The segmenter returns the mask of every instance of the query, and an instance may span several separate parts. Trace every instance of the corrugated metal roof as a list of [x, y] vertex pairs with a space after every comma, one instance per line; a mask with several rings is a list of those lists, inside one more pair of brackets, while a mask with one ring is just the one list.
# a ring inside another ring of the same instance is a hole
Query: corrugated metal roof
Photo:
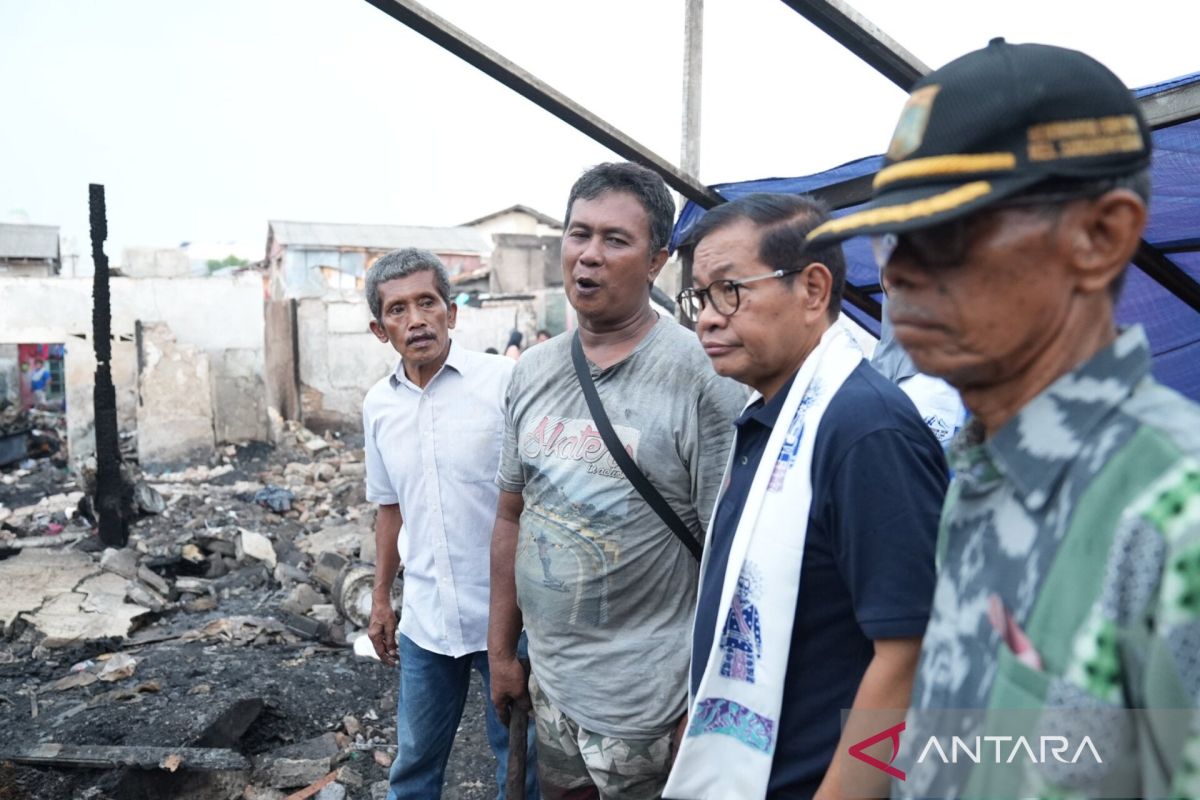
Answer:
[[59, 226], [15, 224], [0, 224], [0, 258], [57, 259], [59, 255]]
[[277, 243], [292, 247], [360, 247], [375, 250], [391, 250], [406, 247], [414, 247], [437, 252], [457, 252], [484, 253], [492, 251], [492, 243], [476, 229], [464, 227], [435, 227], [298, 222], [272, 220], [269, 224]]
[[508, 207], [473, 220], [464, 223], [465, 226], [473, 226], [511, 212], [521, 212], [533, 217], [539, 222], [550, 227], [563, 228], [563, 223], [552, 217], [528, 206], [520, 204], [515, 204]]

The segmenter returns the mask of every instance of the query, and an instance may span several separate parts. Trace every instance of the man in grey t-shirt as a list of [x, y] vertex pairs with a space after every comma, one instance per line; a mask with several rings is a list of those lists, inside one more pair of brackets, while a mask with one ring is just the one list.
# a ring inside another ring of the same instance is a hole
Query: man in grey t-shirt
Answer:
[[[548, 800], [596, 790], [603, 797], [659, 797], [669, 771], [673, 739], [685, 712], [691, 613], [694, 609], [698, 566], [692, 554], [635, 490], [604, 446], [570, 362], [572, 335], [560, 336], [526, 353], [513, 372], [498, 484], [502, 490], [493, 539], [489, 647], [493, 701], [503, 717], [512, 703], [533, 704], [536, 714], [541, 788]], [[602, 164], [586, 172], [571, 190], [562, 250], [564, 284], [579, 321], [579, 335], [597, 391], [619, 438], [641, 470], [700, 542], [717, 492], [732, 435], [732, 422], [745, 402], [744, 390], [716, 375], [693, 335], [672, 320], [658, 317], [649, 305], [649, 288], [663, 265], [675, 206], [665, 185], [653, 172], [632, 164]], [[523, 623], [528, 633], [532, 674], [528, 687], [514, 650]]]

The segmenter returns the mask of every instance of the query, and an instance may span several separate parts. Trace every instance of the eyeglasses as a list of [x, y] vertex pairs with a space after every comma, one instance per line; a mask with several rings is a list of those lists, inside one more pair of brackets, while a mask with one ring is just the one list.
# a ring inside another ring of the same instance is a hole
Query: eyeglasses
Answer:
[[965, 260], [971, 239], [971, 233], [968, 229], [969, 218], [960, 218], [943, 224], [900, 234], [888, 233], [871, 237], [871, 245], [876, 265], [881, 271], [899, 250], [909, 254], [912, 260], [926, 268], [941, 269], [960, 264]]
[[691, 288], [685, 289], [677, 295], [676, 300], [684, 318], [695, 323], [704, 309], [709, 303], [716, 312], [727, 317], [732, 316], [740, 306], [740, 287], [756, 281], [777, 278], [804, 271], [809, 265], [803, 267], [782, 269], [766, 274], [739, 280], [725, 279], [714, 281], [706, 287], [699, 289]]
[[876, 264], [881, 271], [897, 251], [902, 249], [910, 254], [913, 261], [927, 268], [936, 269], [950, 267], [963, 263], [979, 225], [991, 212], [1008, 209], [1058, 208], [1069, 202], [1097, 197], [1112, 188], [1111, 183], [1093, 182], [1062, 191], [1029, 192], [1009, 197], [990, 205], [976, 213], [963, 216], [942, 224], [899, 234], [892, 233], [871, 236], [871, 245]]

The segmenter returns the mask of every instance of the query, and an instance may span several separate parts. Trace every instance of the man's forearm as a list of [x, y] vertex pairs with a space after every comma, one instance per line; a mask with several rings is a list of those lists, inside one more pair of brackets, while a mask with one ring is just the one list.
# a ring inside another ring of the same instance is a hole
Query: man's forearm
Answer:
[[374, 594], [377, 598], [390, 598], [392, 585], [399, 570], [400, 562], [397, 546], [398, 534], [403, 523], [398, 505], [380, 505], [378, 509], [375, 522], [375, 542], [376, 548]]
[[[903, 711], [908, 707], [920, 649], [920, 638], [876, 641], [875, 654], [863, 676], [850, 711], [882, 710], [896, 710], [898, 719], [902, 718]], [[843, 785], [848, 749], [856, 739], [845, 735], [852, 729], [847, 726], [820, 786], [813, 800], [826, 800], [848, 796]], [[880, 796], [887, 796], [886, 777], [880, 783]], [[863, 787], [855, 787], [857, 796], [862, 796]]]
[[[517, 644], [522, 628], [522, 616], [516, 600], [515, 573], [515, 560], [519, 530], [519, 510], [514, 514], [514, 501], [506, 491], [502, 496], [493, 530], [490, 565], [490, 599], [488, 641], [488, 649], [491, 654], [503, 658], [515, 657]], [[516, 494], [516, 503], [520, 503], [520, 495]]]

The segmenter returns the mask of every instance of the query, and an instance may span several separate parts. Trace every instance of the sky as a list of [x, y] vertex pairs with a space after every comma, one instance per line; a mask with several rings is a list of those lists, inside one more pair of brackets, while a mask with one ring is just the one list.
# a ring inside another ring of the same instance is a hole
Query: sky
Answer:
[[[615, 154], [361, 0], [0, 0], [0, 220], [59, 225], [82, 275], [90, 272], [87, 212], [88, 183], [105, 184], [110, 238], [105, 249], [115, 264], [124, 246], [178, 246], [181, 242], [232, 243], [262, 254], [269, 219], [452, 226], [519, 202], [560, 218], [570, 185], [584, 169]], [[778, 0], [705, 0], [700, 180], [705, 183], [808, 174], [884, 150], [906, 95]], [[673, 163], [679, 161], [684, 0], [426, 0], [426, 6]], [[931, 68], [984, 45], [994, 36], [1074, 47], [1098, 57], [1133, 88], [1200, 70], [1196, 47], [1200, 4], [1192, 0], [1145, 0], [1129, 6], [1072, 0], [853, 0], [852, 6]]]

